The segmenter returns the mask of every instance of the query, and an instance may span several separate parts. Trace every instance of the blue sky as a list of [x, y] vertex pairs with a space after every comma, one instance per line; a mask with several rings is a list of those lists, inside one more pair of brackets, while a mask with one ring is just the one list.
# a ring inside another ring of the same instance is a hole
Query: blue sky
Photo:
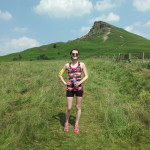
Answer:
[[150, 40], [150, 0], [0, 0], [0, 56], [24, 50], [28, 48], [44, 45], [57, 42], [66, 42], [80, 37], [88, 33], [94, 22], [98, 20], [107, 22], [111, 24], [124, 29], [128, 31], [142, 36]]

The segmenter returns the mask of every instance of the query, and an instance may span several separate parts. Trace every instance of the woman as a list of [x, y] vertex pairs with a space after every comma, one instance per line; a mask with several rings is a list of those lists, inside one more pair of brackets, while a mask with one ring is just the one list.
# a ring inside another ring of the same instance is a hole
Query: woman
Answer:
[[[70, 113], [72, 106], [73, 98], [75, 94], [76, 96], [76, 110], [77, 110], [75, 126], [74, 131], [76, 133], [80, 132], [79, 131], [79, 123], [81, 112], [81, 105], [83, 94], [83, 88], [82, 84], [86, 79], [87, 81], [88, 76], [86, 67], [84, 63], [78, 61], [79, 55], [79, 50], [77, 49], [72, 49], [70, 53], [72, 62], [65, 64], [65, 65], [62, 70], [61, 70], [59, 74], [59, 78], [60, 78], [63, 84], [67, 86], [66, 95], [67, 102], [66, 115], [66, 121], [64, 127], [64, 131], [69, 131], [69, 119]], [[69, 80], [67, 83], [64, 79], [62, 75], [67, 70], [68, 72], [68, 76]], [[82, 80], [81, 77], [82, 71], [84, 73], [84, 77]]]

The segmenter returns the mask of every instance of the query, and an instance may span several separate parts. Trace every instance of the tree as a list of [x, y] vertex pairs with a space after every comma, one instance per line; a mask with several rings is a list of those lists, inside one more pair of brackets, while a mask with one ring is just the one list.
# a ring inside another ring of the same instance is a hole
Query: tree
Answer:
[[56, 48], [57, 47], [55, 43], [53, 46], [53, 48]]

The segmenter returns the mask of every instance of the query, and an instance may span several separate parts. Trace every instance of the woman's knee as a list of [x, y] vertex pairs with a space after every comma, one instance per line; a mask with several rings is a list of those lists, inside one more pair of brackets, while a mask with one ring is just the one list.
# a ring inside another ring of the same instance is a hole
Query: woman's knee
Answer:
[[71, 107], [67, 107], [67, 111], [69, 111], [70, 112], [72, 108]]
[[81, 109], [81, 106], [80, 105], [76, 105], [76, 109], [79, 110]]

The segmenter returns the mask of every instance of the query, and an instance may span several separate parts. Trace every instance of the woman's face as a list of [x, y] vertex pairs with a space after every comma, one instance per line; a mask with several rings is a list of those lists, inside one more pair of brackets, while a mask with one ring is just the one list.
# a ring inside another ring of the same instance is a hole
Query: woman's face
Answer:
[[78, 51], [74, 50], [73, 50], [71, 54], [72, 59], [74, 60], [78, 59], [79, 53], [78, 55]]

